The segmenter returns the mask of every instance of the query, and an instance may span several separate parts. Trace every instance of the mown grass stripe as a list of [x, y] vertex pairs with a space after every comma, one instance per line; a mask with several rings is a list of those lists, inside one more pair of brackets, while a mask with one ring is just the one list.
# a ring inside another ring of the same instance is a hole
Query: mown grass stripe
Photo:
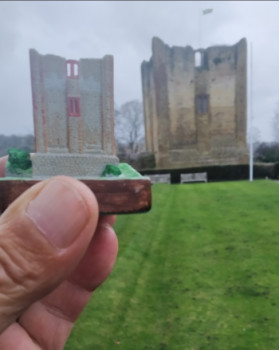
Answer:
[[66, 349], [99, 350], [117, 348], [125, 350], [137, 349], [142, 350], [158, 350], [162, 349], [181, 350], [249, 350], [264, 349], [275, 350], [279, 349], [279, 338], [277, 331], [279, 324], [279, 232], [278, 218], [279, 198], [279, 184], [269, 181], [256, 181], [252, 183], [243, 181], [237, 182], [178, 185], [153, 185], [153, 207], [151, 213], [140, 215], [119, 216], [116, 224], [120, 245], [119, 257], [115, 269], [106, 283], [98, 290], [75, 327], [68, 343]]

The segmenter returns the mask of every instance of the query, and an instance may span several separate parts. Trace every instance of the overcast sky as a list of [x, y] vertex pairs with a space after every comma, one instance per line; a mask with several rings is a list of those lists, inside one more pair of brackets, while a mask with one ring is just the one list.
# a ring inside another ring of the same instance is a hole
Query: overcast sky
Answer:
[[[223, 1], [87, 1], [44, 1], [0, 1], [0, 134], [22, 134], [33, 133], [31, 90], [29, 60], [29, 49], [33, 48], [42, 54], [56, 54], [68, 59], [91, 58], [100, 58], [107, 54], [114, 55], [115, 101], [117, 106], [134, 99], [142, 100], [140, 65], [143, 60], [149, 60], [151, 55], [151, 38], [157, 36], [170, 46], [184, 46], [189, 45], [196, 49], [200, 46], [205, 47], [213, 45], [231, 45], [246, 37], [249, 51], [252, 43], [252, 80], [248, 79], [252, 84], [253, 125], [260, 130], [260, 140], [265, 141], [273, 140], [272, 121], [279, 99], [279, 20], [279, 2], [265, 1], [237, 1], [233, 2]], [[213, 8], [213, 13], [202, 15], [202, 9]], [[248, 56], [248, 65], [250, 70], [251, 60]]]

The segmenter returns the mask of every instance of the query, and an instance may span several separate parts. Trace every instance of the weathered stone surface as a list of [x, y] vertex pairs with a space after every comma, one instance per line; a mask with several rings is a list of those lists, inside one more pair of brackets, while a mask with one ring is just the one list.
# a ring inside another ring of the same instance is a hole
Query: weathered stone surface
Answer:
[[[167, 168], [190, 167], [214, 164], [238, 164], [247, 163], [248, 157], [246, 142], [246, 126], [247, 44], [245, 39], [240, 40], [235, 46], [217, 46], [196, 50], [190, 47], [169, 47], [156, 37], [152, 39], [152, 56], [149, 62], [144, 61], [141, 67], [146, 136], [146, 150], [155, 154], [157, 168]], [[201, 64], [197, 63], [199, 57]]]

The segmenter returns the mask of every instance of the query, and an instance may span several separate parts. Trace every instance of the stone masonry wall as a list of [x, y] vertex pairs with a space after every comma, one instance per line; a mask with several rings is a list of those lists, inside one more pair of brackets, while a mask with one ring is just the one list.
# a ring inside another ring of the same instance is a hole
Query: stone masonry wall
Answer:
[[[217, 46], [206, 49], [195, 50], [190, 47], [169, 47], [156, 37], [152, 39], [152, 56], [149, 62], [143, 62], [141, 68], [147, 151], [155, 153], [156, 167], [161, 168], [190, 167], [211, 164], [237, 164], [246, 163], [248, 159], [246, 144], [246, 74], [247, 46], [245, 38], [234, 46]], [[207, 111], [201, 113], [197, 100], [201, 98], [207, 99]], [[197, 62], [200, 55], [200, 64]]]

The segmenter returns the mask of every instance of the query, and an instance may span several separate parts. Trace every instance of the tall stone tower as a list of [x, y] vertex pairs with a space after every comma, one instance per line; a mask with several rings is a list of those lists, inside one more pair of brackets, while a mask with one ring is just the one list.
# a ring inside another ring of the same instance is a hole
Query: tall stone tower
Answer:
[[144, 61], [141, 66], [147, 150], [155, 154], [156, 168], [174, 168], [210, 165], [240, 164], [248, 162], [248, 153], [246, 144], [247, 54], [247, 46], [246, 39], [241, 40], [233, 46], [217, 46], [196, 50], [189, 46], [183, 47], [169, 47], [158, 38], [152, 38], [152, 56], [149, 62]]
[[41, 55], [33, 49], [30, 49], [30, 63], [33, 107], [36, 153], [32, 161], [33, 165], [33, 176], [39, 177], [50, 176], [61, 174], [82, 177], [99, 176], [107, 163], [117, 164], [118, 160], [115, 155], [114, 134], [114, 110], [113, 87], [113, 56], [106, 56], [101, 59], [90, 59], [70, 60], [54, 55]]

